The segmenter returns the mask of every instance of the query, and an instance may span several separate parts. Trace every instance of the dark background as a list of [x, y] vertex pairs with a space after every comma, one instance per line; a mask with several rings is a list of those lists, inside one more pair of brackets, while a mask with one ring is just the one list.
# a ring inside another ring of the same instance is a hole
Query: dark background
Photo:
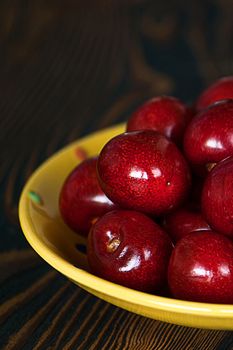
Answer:
[[0, 2], [0, 233], [0, 345], [8, 349], [64, 349], [104, 349], [111, 349], [233, 349], [233, 337], [231, 332], [206, 331], [169, 325], [143, 318], [118, 309], [93, 297], [68, 282], [40, 259], [29, 247], [19, 228], [17, 209], [20, 192], [29, 175], [42, 161], [69, 142], [92, 131], [126, 119], [132, 110], [144, 100], [155, 95], [164, 94], [174, 95], [191, 104], [203, 88], [220, 76], [233, 74], [233, 0], [159, 1], [127, 0], [44, 1], [6, 0]]

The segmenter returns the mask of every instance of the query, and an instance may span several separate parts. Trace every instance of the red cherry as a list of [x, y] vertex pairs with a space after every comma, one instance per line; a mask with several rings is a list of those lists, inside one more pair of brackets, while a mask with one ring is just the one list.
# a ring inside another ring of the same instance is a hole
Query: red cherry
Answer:
[[211, 169], [212, 165], [229, 156], [233, 155], [233, 100], [228, 100], [214, 105], [207, 109], [202, 111], [202, 112], [192, 119], [185, 132], [184, 139], [184, 150], [189, 161], [195, 167], [206, 167], [208, 170]]
[[179, 205], [186, 196], [190, 182], [190, 176], [188, 167], [186, 162], [182, 155], [176, 146], [164, 136], [154, 131], [147, 130], [122, 134], [117, 136], [108, 142], [101, 151], [97, 164], [97, 168], [100, 184], [103, 190], [112, 201], [124, 208], [132, 209], [151, 214], [159, 215], [168, 211]]
[[116, 210], [106, 214], [95, 223], [89, 234], [87, 252], [89, 265], [92, 272], [103, 278], [122, 285], [145, 292], [160, 292], [166, 285], [167, 267], [172, 248], [172, 244], [170, 239], [166, 233], [154, 222], [149, 218], [143, 214], [135, 211], [120, 210]]
[[97, 158], [92, 158], [84, 161], [75, 168], [68, 177], [63, 185], [60, 195], [59, 204], [61, 214], [64, 220], [67, 224], [70, 227], [75, 231], [86, 236], [93, 223], [96, 219], [114, 208], [115, 206], [106, 196], [101, 189], [98, 182], [96, 174], [96, 168]]
[[233, 242], [226, 237], [211, 231], [201, 231], [191, 233], [180, 240], [176, 245], [170, 259], [168, 271], [168, 282], [172, 293], [175, 298], [193, 301], [215, 303], [233, 303]]
[[206, 89], [199, 97], [197, 101], [196, 106], [197, 110], [199, 111], [209, 106], [215, 102], [222, 100], [229, 99], [233, 99], [233, 76], [229, 76], [220, 79]]
[[188, 109], [182, 102], [177, 99], [173, 97], [167, 96], [162, 96], [160, 97], [156, 97], [148, 101], [138, 108], [132, 115], [128, 122], [127, 127], [127, 131], [131, 131], [142, 130], [148, 129], [157, 131], [161, 133], [173, 141], [179, 143], [182, 141], [185, 128], [190, 118], [191, 114], [191, 109]]
[[171, 237], [174, 243], [175, 242], [176, 242], [191, 232], [195, 231], [206, 230], [210, 230], [210, 227], [203, 217], [201, 213], [182, 208], [183, 209], [178, 209], [178, 210], [167, 215], [164, 220], [164, 227], [166, 231]]
[[229, 157], [216, 165], [209, 174], [205, 181], [203, 188], [202, 197], [202, 209], [206, 219], [212, 228], [222, 233], [233, 237], [233, 157]]

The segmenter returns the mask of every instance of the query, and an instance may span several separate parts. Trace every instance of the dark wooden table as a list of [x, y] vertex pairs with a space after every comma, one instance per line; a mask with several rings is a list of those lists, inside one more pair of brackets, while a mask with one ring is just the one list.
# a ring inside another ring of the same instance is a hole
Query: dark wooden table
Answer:
[[213, 331], [181, 327], [144, 318], [122, 310], [96, 298], [72, 284], [46, 264], [28, 245], [21, 231], [18, 220], [17, 207], [20, 193], [27, 178], [37, 166], [61, 147], [87, 133], [124, 120], [137, 105], [145, 99], [158, 94], [173, 94], [190, 103], [205, 85], [222, 75], [233, 74], [232, 48], [233, 34], [232, 17], [233, 1], [168, 1], [118, 0], [54, 1], [0, 1], [0, 207], [0, 348], [9, 349], [107, 349], [175, 349], [220, 350], [233, 349], [233, 332]]

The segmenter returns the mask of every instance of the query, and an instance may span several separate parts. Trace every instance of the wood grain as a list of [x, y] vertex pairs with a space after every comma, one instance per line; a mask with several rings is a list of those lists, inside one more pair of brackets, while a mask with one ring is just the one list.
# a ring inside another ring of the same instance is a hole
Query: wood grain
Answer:
[[32, 251], [22, 235], [17, 216], [18, 200], [23, 185], [33, 170], [49, 156], [69, 142], [90, 132], [126, 119], [135, 107], [147, 98], [157, 94], [173, 94], [191, 103], [204, 85], [221, 75], [233, 73], [232, 56], [232, 46], [233, 30], [231, 17], [232, 3], [228, 1], [155, 1], [134, 0], [120, 1], [113, 0], [75, 1], [33, 1], [15, 0], [11, 2], [4, 1], [0, 3], [0, 159], [0, 226], [1, 230], [0, 261], [0, 349], [52, 349], [115, 350], [119, 349], [148, 350], [154, 349], [193, 350], [224, 350], [233, 349], [233, 332], [211, 331], [182, 327], [147, 319], [120, 309], [98, 299], [77, 287], [53, 270]]

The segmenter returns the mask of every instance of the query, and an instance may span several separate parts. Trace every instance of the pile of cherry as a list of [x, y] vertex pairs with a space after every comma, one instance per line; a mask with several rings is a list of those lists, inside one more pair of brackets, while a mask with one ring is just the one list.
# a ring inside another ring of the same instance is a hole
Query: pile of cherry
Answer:
[[93, 273], [103, 278], [130, 288], [159, 295], [171, 296], [180, 299], [204, 302], [233, 304], [233, 77], [227, 77], [219, 80], [205, 90], [192, 107], [186, 106], [176, 98], [165, 96], [153, 98], [138, 108], [129, 119], [126, 132], [111, 139], [103, 148], [98, 157], [85, 160], [73, 170], [64, 183], [60, 195], [60, 212], [65, 222], [74, 230], [88, 237], [87, 254], [90, 268]]

